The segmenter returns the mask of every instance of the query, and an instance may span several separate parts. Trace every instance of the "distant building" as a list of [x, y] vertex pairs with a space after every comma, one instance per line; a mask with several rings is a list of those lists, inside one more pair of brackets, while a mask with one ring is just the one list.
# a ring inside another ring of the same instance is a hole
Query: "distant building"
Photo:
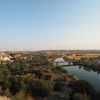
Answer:
[[100, 63], [100, 59], [95, 59], [94, 62], [99, 63]]
[[10, 61], [10, 58], [8, 57], [3, 53], [1, 53], [0, 56], [0, 61]]
[[3, 61], [10, 61], [10, 58], [6, 57], [5, 58], [4, 56]]
[[96, 63], [100, 63], [100, 59], [99, 61], [95, 61]]

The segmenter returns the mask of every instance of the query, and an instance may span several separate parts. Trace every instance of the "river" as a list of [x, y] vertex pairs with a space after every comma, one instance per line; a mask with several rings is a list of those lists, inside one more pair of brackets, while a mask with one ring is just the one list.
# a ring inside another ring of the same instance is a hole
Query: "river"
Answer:
[[[77, 66], [74, 65], [72, 66], [66, 66], [62, 67], [65, 68], [70, 74], [74, 74], [77, 78], [81, 79], [85, 79], [86, 80], [98, 91], [100, 91], [100, 74], [96, 72], [95, 72], [88, 68], [83, 66], [75, 65]], [[58, 58], [56, 59], [54, 60], [56, 61], [64, 61], [63, 58]], [[68, 63], [58, 63], [58, 65], [61, 65], [59, 66], [64, 65], [68, 65]]]

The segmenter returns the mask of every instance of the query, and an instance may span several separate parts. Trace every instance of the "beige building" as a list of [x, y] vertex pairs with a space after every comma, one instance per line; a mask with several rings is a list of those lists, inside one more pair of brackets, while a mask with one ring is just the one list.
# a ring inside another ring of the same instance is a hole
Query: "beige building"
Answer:
[[0, 53], [0, 61], [10, 61], [10, 58], [5, 55], [4, 53]]

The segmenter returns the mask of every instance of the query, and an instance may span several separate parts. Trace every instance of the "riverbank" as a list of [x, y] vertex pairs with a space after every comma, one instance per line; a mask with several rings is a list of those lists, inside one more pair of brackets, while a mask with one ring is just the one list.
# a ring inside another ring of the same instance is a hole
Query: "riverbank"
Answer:
[[67, 75], [72, 78], [72, 80], [76, 81], [80, 80], [73, 74], [68, 73]]
[[98, 91], [100, 91], [100, 86], [99, 88], [100, 82], [100, 74], [98, 73], [99, 72], [93, 71], [87, 67], [81, 66], [77, 66], [79, 65], [75, 66], [71, 66], [67, 67], [69, 66], [63, 68], [66, 69], [70, 74], [74, 74], [76, 78], [77, 77], [79, 79], [83, 79], [87, 81]]
[[100, 72], [100, 66], [92, 65], [90, 65], [82, 63], [77, 63], [76, 65], [84, 66], [90, 68], [91, 70]]

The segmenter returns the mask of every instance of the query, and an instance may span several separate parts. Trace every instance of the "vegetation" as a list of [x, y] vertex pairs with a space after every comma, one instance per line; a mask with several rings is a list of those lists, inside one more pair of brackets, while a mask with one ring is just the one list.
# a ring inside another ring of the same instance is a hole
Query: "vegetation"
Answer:
[[[56, 78], [54, 76], [55, 73], [68, 73], [60, 66], [54, 66], [52, 61], [49, 61], [50, 58], [55, 59], [55, 57], [59, 57], [54, 55], [50, 56], [46, 56], [42, 54], [39, 55], [33, 55], [33, 57], [28, 57], [25, 61], [25, 59], [14, 60], [13, 62], [1, 62], [0, 67], [0, 95], [4, 95], [14, 99], [14, 100], [25, 100], [23, 99], [29, 100], [25, 98], [43, 97], [43, 98], [49, 95], [51, 90], [52, 92], [56, 86], [57, 88], [57, 84], [54, 85], [54, 81], [56, 81]], [[63, 72], [60, 72], [61, 71]], [[15, 98], [16, 96], [16, 99]]]
[[78, 93], [84, 94], [85, 93], [91, 97], [91, 100], [97, 100], [97, 97], [95, 89], [94, 89], [92, 85], [91, 87], [91, 84], [85, 80], [81, 79], [77, 81], [75, 85], [75, 92]]
[[88, 60], [81, 58], [81, 60], [79, 60], [76, 64], [85, 66], [93, 70], [94, 71], [98, 71], [99, 74], [100, 71], [100, 64], [96, 62], [95, 63], [93, 58], [90, 58], [90, 60]]
[[[48, 56], [43, 54], [35, 55], [33, 54], [32, 58], [31, 56], [30, 58], [30, 53], [27, 58], [28, 59], [17, 59], [12, 62], [1, 62], [0, 65], [0, 95], [2, 96], [6, 96], [12, 99], [13, 100], [32, 100], [34, 99], [38, 100], [37, 97], [43, 98], [46, 100], [50, 100], [51, 97], [54, 100], [94, 100], [99, 100], [99, 95], [100, 93], [95, 91], [94, 89], [87, 81], [83, 80], [76, 80], [73, 75], [68, 74], [67, 69], [66, 71], [63, 67], [54, 65], [52, 61], [52, 60], [58, 57], [58, 55], [52, 55]], [[51, 60], [49, 59], [53, 59]]]

